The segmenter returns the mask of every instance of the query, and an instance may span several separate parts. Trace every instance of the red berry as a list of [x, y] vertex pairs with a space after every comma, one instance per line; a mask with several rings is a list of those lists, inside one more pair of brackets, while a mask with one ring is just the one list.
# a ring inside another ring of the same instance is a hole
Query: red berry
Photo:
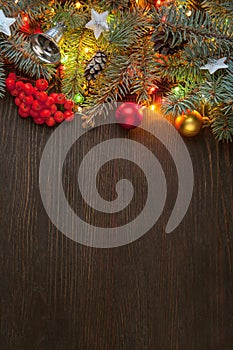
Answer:
[[15, 88], [19, 91], [20, 91], [24, 90], [24, 83], [21, 81], [17, 81], [15, 84]]
[[9, 78], [16, 80], [17, 78], [16, 74], [12, 72], [12, 73], [9, 74], [8, 77]]
[[18, 113], [22, 118], [26, 118], [29, 117], [29, 112], [25, 112], [21, 109], [19, 109]]
[[17, 107], [18, 106], [19, 107], [22, 102], [20, 99], [21, 98], [16, 97], [14, 101]]
[[74, 118], [74, 112], [70, 111], [66, 111], [65, 110], [64, 115], [65, 120], [69, 122], [73, 120]]
[[18, 91], [19, 95], [18, 96], [21, 100], [22, 102], [26, 96], [26, 95], [25, 91], [21, 91], [20, 94]]
[[36, 100], [35, 100], [32, 105], [32, 109], [36, 111], [39, 111], [43, 109], [43, 105], [40, 101]]
[[46, 92], [36, 92], [35, 95], [36, 99], [44, 103], [45, 103], [48, 98], [48, 96]]
[[50, 117], [45, 121], [47, 125], [51, 127], [55, 125], [56, 123], [54, 118], [52, 117]]
[[46, 119], [48, 119], [51, 115], [51, 111], [48, 109], [43, 109], [40, 113], [40, 117]]
[[60, 65], [57, 70], [57, 73], [60, 78], [64, 78], [65, 74], [65, 69], [63, 65]]
[[48, 87], [49, 84], [48, 84], [47, 80], [43, 79], [39, 79], [38, 81], [37, 79], [36, 85], [37, 89], [41, 91], [45, 91]]
[[21, 111], [27, 113], [30, 111], [30, 106], [26, 105], [25, 103], [21, 103], [20, 106], [19, 105]]
[[34, 100], [33, 96], [31, 95], [27, 95], [29, 96], [25, 96], [23, 100], [23, 101], [26, 105], [31, 106], [33, 104]]
[[52, 115], [56, 113], [57, 111], [57, 107], [54, 103], [50, 108], [51, 109], [51, 113]]
[[10, 93], [11, 95], [16, 97], [17, 96], [19, 95], [19, 91], [15, 89], [11, 90]]
[[24, 85], [24, 90], [27, 95], [32, 95], [34, 92], [34, 87], [31, 85], [33, 84], [27, 83], [25, 84]]
[[54, 98], [50, 96], [49, 96], [46, 101], [45, 104], [46, 107], [51, 107], [55, 102]]
[[71, 100], [67, 100], [64, 105], [64, 108], [67, 110], [72, 110], [74, 107], [74, 102]]
[[30, 111], [30, 117], [31, 115], [34, 119], [35, 118], [39, 117], [39, 113], [41, 113], [32, 109]]
[[64, 104], [66, 102], [66, 98], [64, 94], [60, 93], [62, 94], [58, 94], [55, 99], [55, 102], [58, 104]]
[[64, 115], [61, 111], [57, 111], [54, 116], [54, 118], [57, 123], [61, 123], [64, 119]]
[[12, 91], [15, 87], [15, 80], [11, 78], [7, 78], [6, 81], [6, 87], [8, 91]]
[[56, 99], [58, 94], [56, 93], [51, 93], [50, 96], [51, 97], [54, 99], [54, 103]]
[[45, 124], [44, 123], [44, 119], [40, 117], [35, 117], [37, 118], [33, 118], [33, 120], [36, 124], [41, 125]]

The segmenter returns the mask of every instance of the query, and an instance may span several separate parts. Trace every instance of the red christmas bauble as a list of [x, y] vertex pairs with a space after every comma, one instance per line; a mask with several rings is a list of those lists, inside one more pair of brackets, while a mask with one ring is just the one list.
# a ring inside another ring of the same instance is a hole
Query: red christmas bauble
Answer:
[[115, 114], [117, 121], [119, 125], [126, 129], [132, 129], [140, 125], [142, 121], [143, 117], [143, 115], [142, 110], [140, 105], [130, 102], [125, 102], [118, 107]]

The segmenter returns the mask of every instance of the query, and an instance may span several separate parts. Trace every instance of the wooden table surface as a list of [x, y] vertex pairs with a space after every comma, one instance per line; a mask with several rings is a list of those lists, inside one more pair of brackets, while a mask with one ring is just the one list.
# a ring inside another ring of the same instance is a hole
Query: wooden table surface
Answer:
[[[185, 141], [193, 163], [195, 180], [193, 197], [187, 215], [173, 234], [167, 235], [164, 230], [170, 213], [170, 200], [166, 202], [166, 209], [154, 227], [145, 235], [131, 244], [111, 249], [100, 249], [83, 246], [67, 238], [52, 224], [42, 204], [39, 188], [39, 168], [42, 152], [53, 130], [35, 125], [30, 121], [19, 118], [11, 97], [1, 100], [0, 115], [0, 230], [0, 349], [5, 350], [185, 350], [233, 350], [233, 290], [232, 286], [233, 206], [233, 144], [220, 144], [215, 141], [209, 130], [203, 130], [199, 136]], [[102, 126], [88, 132], [77, 145], [79, 151], [71, 150], [64, 165], [64, 187], [69, 200], [82, 218], [92, 218], [98, 225], [120, 224], [123, 216], [94, 215], [86, 204], [81, 202], [79, 193], [74, 184], [77, 166], [87, 151], [101, 140], [119, 137], [134, 139], [155, 152], [163, 167], [168, 183], [168, 195], [173, 203], [176, 195], [177, 179], [175, 166], [169, 158], [167, 150], [153, 136], [139, 129], [127, 133], [114, 124], [108, 127]], [[122, 176], [120, 168], [126, 178], [132, 181], [136, 192], [128, 214], [133, 217], [142, 210], [147, 194], [145, 179], [140, 170], [130, 162], [125, 161], [120, 165], [117, 161], [108, 163], [102, 170], [98, 180], [100, 195], [111, 201], [117, 179]]]

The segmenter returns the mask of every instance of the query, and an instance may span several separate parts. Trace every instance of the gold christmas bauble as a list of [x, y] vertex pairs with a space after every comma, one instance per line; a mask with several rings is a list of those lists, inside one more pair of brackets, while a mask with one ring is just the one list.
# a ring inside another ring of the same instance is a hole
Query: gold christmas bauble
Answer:
[[203, 121], [201, 114], [195, 110], [182, 115], [177, 116], [175, 120], [175, 126], [178, 131], [184, 136], [191, 137], [197, 135], [200, 131], [202, 127]]

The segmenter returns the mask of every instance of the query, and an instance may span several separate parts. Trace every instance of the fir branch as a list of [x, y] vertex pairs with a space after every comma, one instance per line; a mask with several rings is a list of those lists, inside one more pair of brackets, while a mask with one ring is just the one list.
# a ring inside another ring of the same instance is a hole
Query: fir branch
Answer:
[[119, 99], [121, 100], [126, 94], [130, 92], [130, 78], [128, 74], [128, 70], [131, 66], [132, 62], [130, 60], [128, 56], [116, 55], [111, 60], [97, 83], [95, 91], [92, 95], [88, 96], [86, 100], [85, 105], [88, 109], [88, 115], [90, 115], [89, 121], [102, 113], [106, 114], [110, 106]]
[[83, 27], [84, 27], [88, 20], [89, 16], [89, 10], [87, 6], [81, 6], [82, 10], [78, 10], [75, 4], [70, 1], [67, 1], [63, 6], [58, 2], [54, 3], [52, 8], [48, 8], [48, 16], [50, 19], [50, 24], [56, 22], [64, 22], [68, 29], [68, 30], [72, 30], [79, 29]]
[[117, 49], [122, 50], [130, 49], [132, 46], [138, 42], [139, 38], [147, 34], [149, 28], [148, 19], [139, 12], [135, 11], [131, 13], [125, 13], [120, 16], [117, 16], [114, 21], [110, 22], [109, 29], [109, 43], [113, 46], [113, 50]]
[[214, 46], [220, 46], [229, 53], [230, 53], [233, 47], [233, 29], [229, 22], [221, 18], [213, 18], [206, 13], [199, 11], [192, 12], [191, 16], [187, 16], [185, 9], [170, 7], [168, 8], [163, 8], [158, 12], [153, 10], [152, 21], [155, 30], [152, 36], [152, 41], [158, 31], [164, 30], [167, 38], [170, 32], [173, 36], [173, 41], [176, 45], [184, 40], [188, 40], [192, 46], [196, 44], [200, 45], [203, 41], [207, 41], [211, 48], [211, 40], [214, 40]]
[[155, 67], [156, 73], [158, 78], [162, 79], [166, 79], [173, 82], [192, 82], [195, 84], [202, 82], [204, 78], [204, 73], [200, 70], [200, 66], [203, 64], [202, 60], [193, 57], [191, 52], [182, 52], [176, 54], [172, 56], [167, 57], [158, 55], [155, 63]]
[[189, 9], [200, 10], [202, 9], [202, 0], [180, 0], [179, 3], [179, 5]]
[[207, 78], [205, 82], [200, 86], [200, 93], [203, 98], [212, 106], [218, 105], [219, 104], [223, 102], [228, 103], [230, 99], [231, 100], [232, 100], [233, 92], [233, 88], [227, 81], [228, 77], [229, 79], [229, 74], [226, 79], [225, 77], [224, 79], [224, 73], [218, 73], [220, 74], [214, 76], [207, 73]]
[[213, 120], [212, 125], [211, 123], [212, 130], [214, 134], [216, 139], [219, 141], [223, 141], [232, 142], [233, 140], [233, 113], [232, 108], [230, 113], [225, 114], [223, 111], [223, 104], [220, 104], [215, 108], [211, 111], [211, 115], [210, 116]]
[[151, 96], [149, 93], [150, 89], [155, 86], [155, 82], [158, 77], [156, 73], [155, 66], [155, 57], [152, 44], [148, 37], [145, 37], [139, 40], [137, 44], [133, 46], [131, 56], [132, 64], [135, 73], [133, 77], [131, 84], [131, 88], [130, 90], [132, 94], [137, 94], [137, 102], [142, 105], [151, 102]]
[[215, 1], [205, 0], [203, 1], [202, 2], [202, 8], [208, 12], [211, 15], [215, 17], [217, 16], [223, 18], [227, 19], [226, 18], [227, 16], [230, 20], [232, 18], [233, 14], [233, 4], [231, 0], [229, 1], [223, 0]]
[[0, 8], [3, 8], [6, 15], [12, 17], [17, 17], [22, 13], [28, 14], [30, 18], [34, 18], [35, 16], [39, 16], [45, 13], [45, 9], [48, 8], [48, 1], [44, 0], [40, 0], [39, 5], [37, 0], [30, 0], [28, 1], [24, 0], [20, 0], [16, 3], [15, 0], [7, 0], [9, 1], [0, 0]]
[[172, 114], [174, 117], [180, 115], [181, 115], [183, 111], [184, 113], [188, 110], [186, 109], [192, 110], [196, 109], [196, 108], [200, 102], [200, 98], [196, 91], [190, 91], [190, 93], [185, 96], [181, 97], [173, 92], [172, 92], [165, 97], [161, 109], [166, 115]]
[[72, 36], [72, 40], [65, 40], [65, 44], [63, 48], [64, 52], [63, 56], [65, 61], [63, 61], [64, 65], [65, 75], [62, 81], [62, 90], [69, 98], [73, 99], [75, 95], [79, 92], [83, 93], [82, 87], [85, 81], [84, 74], [84, 67], [83, 63], [85, 59], [83, 47], [89, 47], [91, 43], [90, 42], [90, 38], [83, 29]]
[[128, 0], [101, 0], [103, 1], [98, 1], [98, 5], [102, 8], [111, 11], [119, 11], [128, 9], [130, 6], [130, 1]]

